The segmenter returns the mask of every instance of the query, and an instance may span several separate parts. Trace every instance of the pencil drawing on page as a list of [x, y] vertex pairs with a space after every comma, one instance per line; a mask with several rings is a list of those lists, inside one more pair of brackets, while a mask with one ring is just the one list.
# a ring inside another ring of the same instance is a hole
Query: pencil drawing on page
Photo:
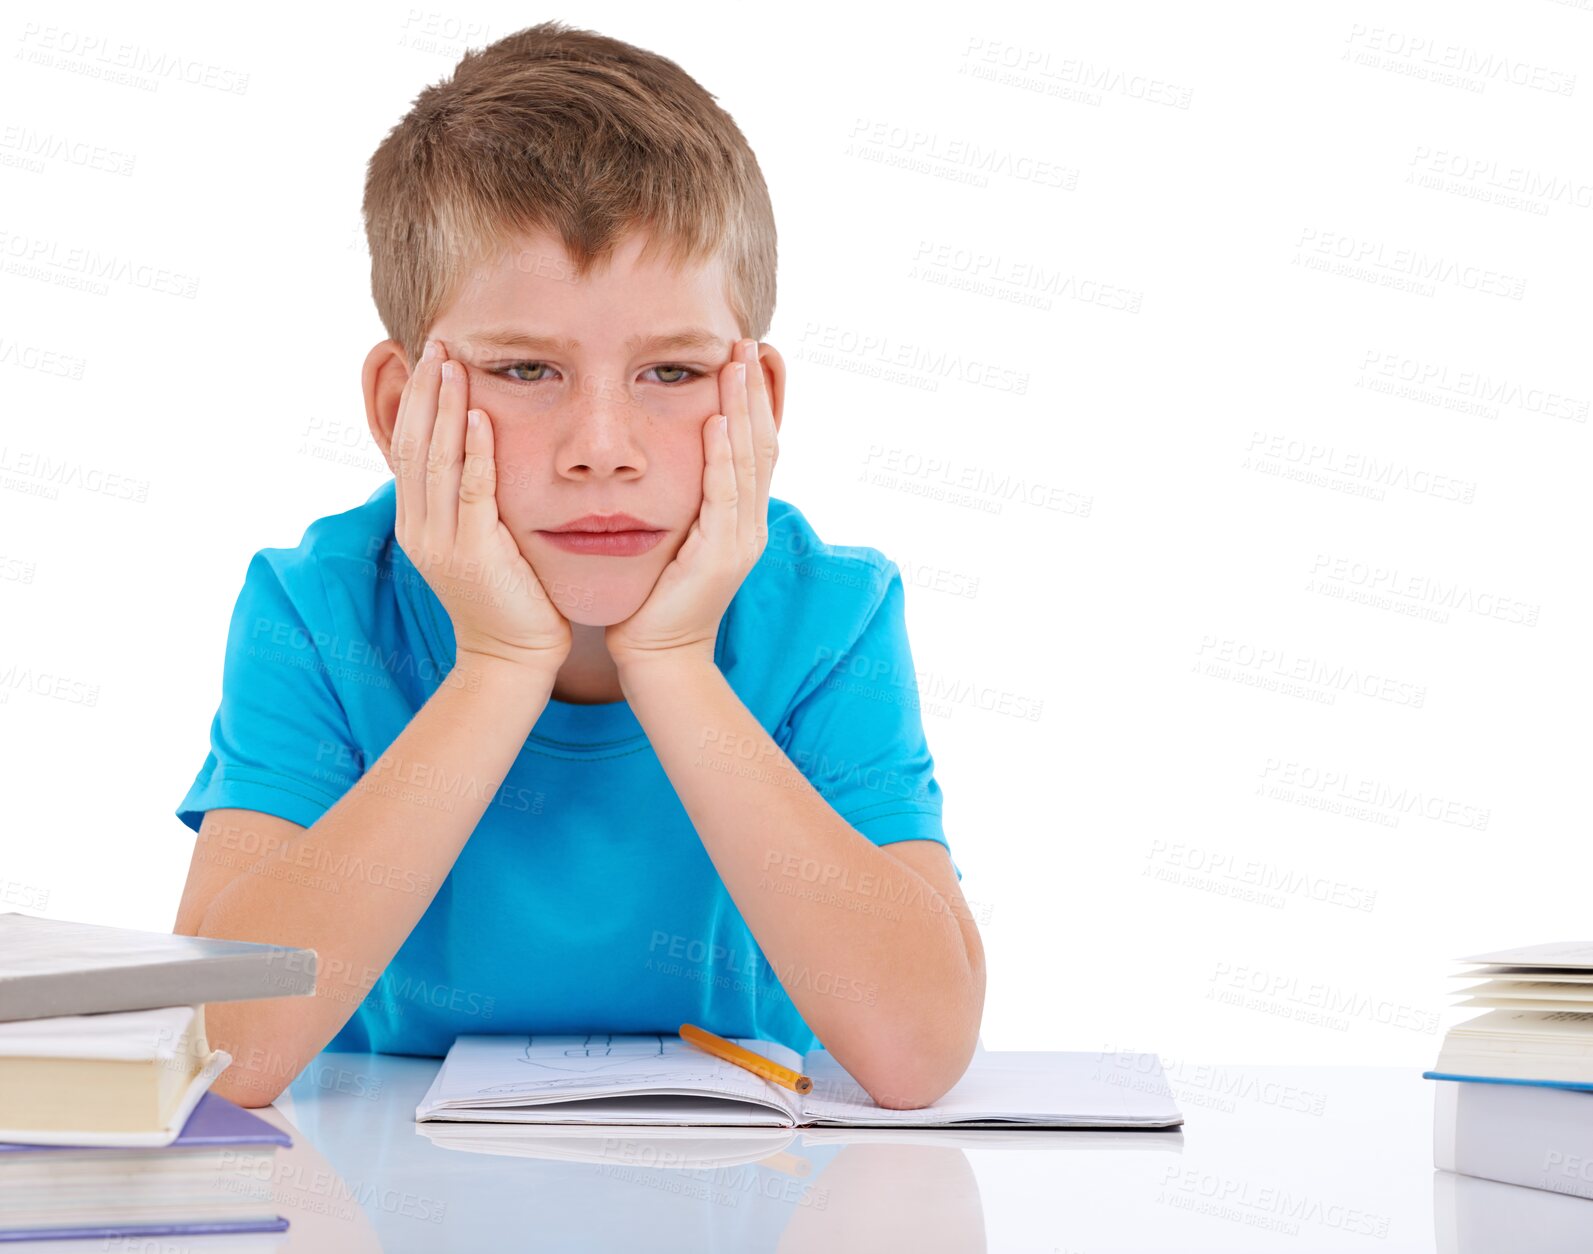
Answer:
[[[558, 1102], [570, 1095], [577, 1100], [643, 1094], [766, 1099], [773, 1083], [669, 1033], [590, 1033], [583, 1034], [504, 1034], [461, 1037], [456, 1046], [466, 1046], [446, 1064], [454, 1086], [477, 1097], [498, 1099], [497, 1105]], [[735, 1043], [766, 1056], [764, 1041], [735, 1039]]]
[[635, 1034], [621, 1035], [601, 1033], [584, 1035], [541, 1035], [529, 1037], [519, 1061], [532, 1067], [558, 1072], [586, 1075], [631, 1065], [640, 1059], [662, 1057], [666, 1051], [662, 1035]]
[[[518, 1038], [525, 1043], [513, 1054], [503, 1053], [502, 1061], [515, 1063], [526, 1068], [515, 1081], [486, 1085], [477, 1090], [483, 1094], [523, 1093], [529, 1083], [539, 1089], [584, 1089], [597, 1085], [616, 1084], [628, 1087], [666, 1082], [677, 1077], [655, 1064], [667, 1054], [680, 1053], [679, 1044], [657, 1034], [612, 1034], [596, 1033], [583, 1035], [540, 1035]], [[507, 1039], [502, 1044], [515, 1048]]]

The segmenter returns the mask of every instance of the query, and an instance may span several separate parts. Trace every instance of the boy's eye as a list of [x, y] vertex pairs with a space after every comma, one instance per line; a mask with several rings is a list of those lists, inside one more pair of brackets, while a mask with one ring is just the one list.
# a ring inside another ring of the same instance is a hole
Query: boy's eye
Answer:
[[528, 362], [522, 362], [512, 364], [502, 368], [494, 370], [493, 373], [508, 377], [520, 382], [536, 382], [541, 380], [537, 378], [522, 378], [513, 372], [524, 370], [547, 370], [546, 363]]
[[[530, 361], [512, 363], [503, 367], [493, 369], [492, 373], [518, 382], [531, 383], [545, 381], [546, 374], [536, 374], [532, 377], [523, 377], [515, 371], [544, 372], [553, 369], [547, 363]], [[667, 363], [650, 369], [679, 377], [661, 378], [657, 381], [670, 386], [677, 386], [702, 376], [703, 372], [687, 367]]]

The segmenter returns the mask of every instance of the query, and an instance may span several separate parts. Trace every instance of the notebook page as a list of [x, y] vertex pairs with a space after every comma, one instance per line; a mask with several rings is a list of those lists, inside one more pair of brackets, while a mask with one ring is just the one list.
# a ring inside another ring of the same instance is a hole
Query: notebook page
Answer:
[[[417, 1113], [533, 1105], [623, 1094], [682, 1090], [692, 1093], [775, 1103], [796, 1117], [794, 1093], [709, 1054], [672, 1034], [514, 1035], [465, 1034], [457, 1037]], [[801, 1057], [777, 1042], [735, 1037], [741, 1047], [791, 1067], [799, 1065]]]
[[993, 1120], [1040, 1124], [1088, 1126], [1164, 1126], [1182, 1121], [1157, 1059], [1150, 1054], [1138, 1068], [1125, 1064], [1126, 1055], [1094, 1052], [1022, 1051], [985, 1051], [974, 1056], [965, 1074], [934, 1106], [902, 1111], [877, 1105], [835, 1059], [820, 1049], [806, 1057], [807, 1073], [813, 1080], [813, 1090], [801, 1099], [803, 1121], [831, 1120], [842, 1123], [926, 1125]]

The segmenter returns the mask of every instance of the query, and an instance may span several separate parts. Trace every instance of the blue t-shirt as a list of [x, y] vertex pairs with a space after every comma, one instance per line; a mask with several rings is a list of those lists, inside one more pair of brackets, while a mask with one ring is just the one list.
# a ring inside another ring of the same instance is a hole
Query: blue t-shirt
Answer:
[[[703, 846], [639, 722], [626, 701], [588, 705], [551, 699], [425, 913], [328, 1049], [442, 1056], [459, 1033], [675, 1032], [687, 1020], [723, 1036], [771, 1039], [804, 1053], [819, 1043], [766, 960]], [[454, 666], [455, 640], [448, 612], [394, 539], [395, 483], [390, 479], [357, 508], [313, 521], [296, 548], [264, 548], [252, 558], [230, 622], [219, 708], [211, 727], [209, 756], [175, 813], [195, 832], [210, 808], [256, 809], [309, 828], [340, 799], [396, 739]], [[739, 588], [721, 621], [713, 659], [741, 701], [836, 812], [875, 845], [926, 838], [943, 844], [942, 797], [923, 730], [905, 622], [903, 581], [895, 564], [870, 547], [825, 545], [794, 506], [770, 497], [766, 550]], [[334, 862], [324, 855], [274, 869], [333, 892], [356, 875], [401, 891], [431, 891], [409, 867]], [[322, 969], [320, 981], [336, 980], [356, 996], [361, 973]], [[792, 887], [816, 893], [813, 909], [823, 914], [822, 887], [796, 876]], [[415, 764], [395, 763], [387, 784], [401, 788]], [[457, 796], [491, 781], [447, 783]]]

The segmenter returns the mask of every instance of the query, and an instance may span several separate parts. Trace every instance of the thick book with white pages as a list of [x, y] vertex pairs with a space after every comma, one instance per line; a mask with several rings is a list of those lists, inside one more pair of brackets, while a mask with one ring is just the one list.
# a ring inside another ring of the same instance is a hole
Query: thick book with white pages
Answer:
[[158, 1009], [0, 1022], [0, 1141], [43, 1145], [156, 1147], [172, 1144], [213, 1081], [233, 1060], [228, 1052], [211, 1048], [204, 1027], [204, 1006], [179, 1006]]
[[417, 1122], [438, 1121], [621, 1125], [812, 1127], [835, 1126], [1102, 1128], [1169, 1128], [1183, 1123], [1156, 1056], [1116, 1052], [979, 1051], [957, 1083], [934, 1105], [913, 1110], [880, 1107], [828, 1052], [818, 1048], [804, 1057], [775, 1041], [733, 1037], [735, 1044], [812, 1078], [812, 1090], [802, 1095], [714, 1056], [672, 1034], [470, 1035], [456, 1038], [414, 1115]]
[[1453, 1080], [1495, 1080], [1545, 1084], [1593, 1086], [1593, 1013], [1494, 1009], [1451, 1027], [1442, 1042], [1433, 1070], [1423, 1073], [1427, 1078]]
[[1442, 1041], [1438, 1059], [1428, 1078], [1458, 1080], [1511, 1080], [1528, 1083], [1593, 1085], [1593, 942], [1552, 942], [1475, 955], [1458, 961], [1479, 965], [1454, 977], [1484, 981], [1457, 991], [1464, 999], [1458, 1006], [1482, 1009], [1486, 1012], [1451, 1027]]

